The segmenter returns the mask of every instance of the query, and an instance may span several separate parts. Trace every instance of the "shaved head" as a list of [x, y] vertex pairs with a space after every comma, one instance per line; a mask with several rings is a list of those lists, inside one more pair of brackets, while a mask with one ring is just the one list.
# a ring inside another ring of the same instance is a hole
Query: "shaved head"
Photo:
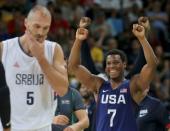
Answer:
[[51, 24], [51, 15], [49, 11], [46, 7], [39, 5], [37, 5], [33, 7], [28, 14], [27, 19], [26, 17], [25, 22], [26, 32], [30, 32], [31, 35], [38, 41], [42, 43], [47, 37]]
[[36, 13], [40, 13], [41, 16], [45, 17], [49, 17], [51, 20], [51, 15], [48, 9], [45, 7], [41, 5], [37, 5], [33, 7], [28, 14], [27, 19], [30, 20], [33, 18]]

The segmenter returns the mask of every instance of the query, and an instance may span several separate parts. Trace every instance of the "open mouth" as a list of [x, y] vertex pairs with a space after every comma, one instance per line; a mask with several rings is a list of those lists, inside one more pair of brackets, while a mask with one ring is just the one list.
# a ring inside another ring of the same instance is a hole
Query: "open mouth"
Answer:
[[119, 72], [116, 70], [110, 70], [110, 74], [109, 72], [110, 76], [114, 76]]
[[116, 73], [118, 71], [114, 70], [110, 70], [110, 73]]

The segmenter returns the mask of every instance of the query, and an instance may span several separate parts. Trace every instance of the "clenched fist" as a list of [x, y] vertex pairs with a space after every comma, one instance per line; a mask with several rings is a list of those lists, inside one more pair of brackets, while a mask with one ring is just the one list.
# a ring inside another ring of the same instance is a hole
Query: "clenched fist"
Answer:
[[76, 34], [76, 39], [77, 39], [82, 41], [86, 39], [88, 35], [88, 30], [84, 28], [78, 28]]
[[142, 26], [138, 24], [133, 24], [133, 30], [132, 31], [135, 36], [139, 39], [141, 39], [145, 37], [145, 28]]
[[91, 23], [91, 19], [88, 17], [83, 17], [80, 19], [79, 26], [81, 28], [87, 28]]

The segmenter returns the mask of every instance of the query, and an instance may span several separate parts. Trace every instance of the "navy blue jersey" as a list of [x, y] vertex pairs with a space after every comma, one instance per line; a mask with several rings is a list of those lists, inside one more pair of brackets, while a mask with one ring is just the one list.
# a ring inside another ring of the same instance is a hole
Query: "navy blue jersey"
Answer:
[[139, 114], [138, 112], [137, 122], [139, 129], [139, 131], [166, 131], [166, 128], [170, 128], [170, 119], [169, 114], [166, 108], [161, 101], [157, 99], [150, 96], [146, 96], [143, 101], [142, 101], [139, 106], [140, 108]]
[[99, 91], [98, 101], [97, 105], [96, 116], [96, 131], [137, 131], [137, 126], [135, 118], [133, 106], [134, 102], [130, 94], [129, 81], [127, 80], [125, 80], [120, 86], [115, 89], [112, 89], [110, 82], [106, 82], [106, 80], [102, 85]]

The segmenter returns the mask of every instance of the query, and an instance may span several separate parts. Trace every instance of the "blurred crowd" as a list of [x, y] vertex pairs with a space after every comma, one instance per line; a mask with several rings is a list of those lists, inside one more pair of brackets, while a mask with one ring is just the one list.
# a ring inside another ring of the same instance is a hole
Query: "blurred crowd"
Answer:
[[[31, 7], [37, 4], [42, 4], [47, 6], [50, 11], [52, 15], [52, 22], [48, 37], [48, 39], [58, 42], [63, 48], [66, 58], [68, 58], [74, 39], [76, 30], [81, 17], [86, 16], [90, 17], [92, 21], [91, 25], [89, 27], [90, 33], [87, 42], [89, 44], [91, 55], [97, 69], [101, 72], [103, 71], [103, 61], [105, 53], [108, 49], [116, 48], [124, 50], [126, 53], [128, 58], [128, 62], [127, 73], [133, 68], [135, 60], [138, 54], [140, 47], [140, 45], [136, 39], [131, 32], [132, 28], [132, 24], [135, 23], [140, 16], [146, 16], [149, 18], [151, 26], [148, 36], [148, 39], [156, 54], [158, 58], [159, 62], [156, 74], [151, 86], [150, 94], [153, 96], [158, 98], [164, 102], [170, 111], [170, 42], [170, 0], [102, 0], [36, 0], [0, 0], [0, 39], [1, 41], [11, 37], [19, 36], [24, 33], [24, 19]], [[91, 97], [83, 87], [80, 91], [84, 98]], [[71, 83], [73, 87], [78, 88], [79, 86], [78, 82], [72, 78]]]

